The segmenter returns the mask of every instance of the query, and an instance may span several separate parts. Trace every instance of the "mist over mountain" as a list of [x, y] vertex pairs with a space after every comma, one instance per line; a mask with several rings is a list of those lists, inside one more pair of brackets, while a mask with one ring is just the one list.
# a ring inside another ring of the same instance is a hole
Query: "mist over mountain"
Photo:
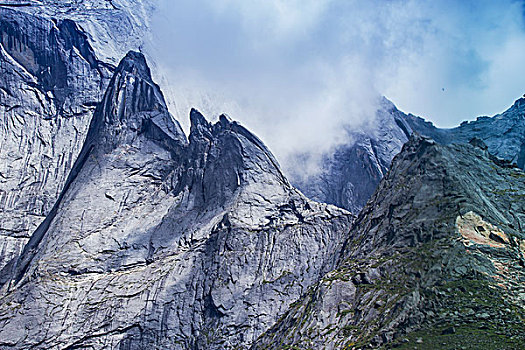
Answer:
[[507, 111], [492, 117], [480, 117], [473, 121], [465, 121], [460, 126], [449, 129], [437, 128], [430, 122], [416, 116], [399, 111], [394, 104], [387, 99], [383, 99], [381, 106], [374, 115], [378, 126], [365, 131], [355, 130], [349, 127], [346, 130], [349, 142], [338, 146], [316, 159], [318, 155], [305, 152], [299, 152], [289, 158], [288, 167], [292, 183], [312, 199], [336, 205], [356, 213], [361, 210], [375, 190], [381, 179], [388, 171], [392, 160], [413, 133], [430, 137], [442, 144], [467, 143], [474, 139], [478, 139], [483, 142], [490, 153], [502, 159], [515, 164], [521, 169], [525, 169], [525, 99], [519, 98]]
[[[248, 77], [250, 61], [236, 73], [245, 78], [238, 81], [230, 69], [256, 51], [242, 51], [238, 45], [249, 41], [260, 49], [284, 47], [301, 38], [308, 47], [308, 34], [337, 10], [349, 21], [348, 10], [358, 7], [330, 2], [271, 2], [255, 5], [259, 12], [237, 1], [178, 3], [178, 9], [201, 10], [199, 17], [186, 18], [183, 11], [170, 19], [178, 35], [167, 29], [163, 34], [182, 47], [216, 40], [215, 45], [166, 60], [172, 46], [158, 46], [159, 32], [167, 25], [156, 17], [167, 4], [133, 0], [13, 0], [0, 2], [0, 349], [376, 349], [520, 349], [525, 343], [525, 207], [525, 99], [519, 98], [508, 110], [492, 117], [481, 117], [449, 129], [439, 128], [427, 120], [401, 111], [373, 85], [359, 86], [362, 81], [383, 74], [356, 60], [344, 60], [347, 74], [324, 68], [311, 73], [303, 68], [284, 75], [291, 57], [271, 61], [269, 51], [260, 56], [262, 80], [234, 86]], [[422, 10], [432, 9], [444, 28], [454, 28], [464, 8], [451, 6], [449, 17], [425, 3], [393, 3], [384, 9], [420, 22], [402, 33], [416, 33], [424, 25]], [[471, 9], [492, 24], [491, 11], [508, 17], [502, 28], [488, 29], [483, 24], [467, 36], [509, 29], [519, 38], [514, 15], [493, 4]], [[376, 46], [357, 41], [355, 35], [369, 33], [361, 21], [346, 32], [370, 58]], [[375, 17], [379, 28], [402, 28], [381, 10]], [[293, 86], [317, 80], [325, 76], [324, 84], [298, 92]], [[201, 65], [198, 74], [187, 74], [188, 57]], [[377, 58], [386, 68], [388, 57], [401, 57], [410, 45], [399, 52]], [[225, 34], [237, 33], [239, 41], [224, 47]], [[390, 53], [397, 35], [380, 46]], [[367, 15], [374, 6], [363, 6], [354, 16]], [[233, 83], [221, 85], [219, 75], [226, 73]], [[254, 86], [260, 83], [269, 90], [259, 96]], [[217, 113], [218, 105], [239, 120]], [[205, 35], [211, 25], [218, 29], [210, 39]], [[278, 94], [274, 104], [261, 103]], [[363, 74], [348, 84], [340, 81]], [[299, 48], [289, 46], [284, 56]], [[212, 69], [213, 59], [223, 68]], [[278, 130], [271, 139], [268, 130]], [[265, 23], [255, 31], [253, 24]]]
[[322, 154], [349, 142], [345, 128], [364, 130], [381, 125], [375, 118], [375, 111], [381, 108], [381, 97], [386, 96], [402, 111], [425, 117], [440, 127], [455, 127], [463, 121], [482, 115], [494, 115], [508, 108], [524, 92], [525, 78], [520, 72], [525, 55], [525, 30], [522, 3], [514, 0], [490, 1], [485, 0], [443, 1], [395, 0], [391, 1], [287, 0], [252, 1], [232, 0], [208, 0], [182, 1], [160, 0], [150, 22], [154, 39], [143, 50], [158, 62], [153, 74], [165, 93], [168, 105], [185, 130], [189, 130], [188, 110], [194, 106], [216, 120], [220, 114], [226, 113], [256, 132], [272, 150], [285, 168], [290, 154], [305, 152]]

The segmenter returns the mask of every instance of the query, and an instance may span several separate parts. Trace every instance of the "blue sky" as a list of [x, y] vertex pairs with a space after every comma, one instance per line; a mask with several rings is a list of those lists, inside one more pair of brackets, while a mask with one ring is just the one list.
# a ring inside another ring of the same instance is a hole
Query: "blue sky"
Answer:
[[508, 0], [447, 1], [375, 0], [271, 0], [259, 1], [237, 0], [160, 0], [156, 15], [152, 18], [153, 33], [151, 49], [155, 52], [161, 83], [178, 118], [187, 127], [187, 108], [197, 106], [213, 119], [223, 111], [251, 128], [281, 157], [300, 149], [324, 150], [345, 141], [341, 126], [362, 127], [374, 125], [373, 115], [378, 96], [385, 95], [404, 111], [422, 116], [443, 127], [451, 127], [480, 115], [492, 115], [503, 111], [525, 92], [525, 32], [523, 2]]

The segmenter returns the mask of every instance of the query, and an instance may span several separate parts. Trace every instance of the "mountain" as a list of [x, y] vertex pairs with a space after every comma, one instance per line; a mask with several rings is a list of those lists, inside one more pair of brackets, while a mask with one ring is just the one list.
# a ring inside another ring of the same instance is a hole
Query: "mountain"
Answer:
[[376, 112], [374, 127], [365, 130], [347, 129], [347, 138], [353, 141], [335, 148], [332, 153], [323, 156], [318, 167], [321, 171], [312, 175], [303, 176], [304, 161], [308, 161], [308, 157], [300, 153], [292, 159], [291, 163], [300, 165], [290, 171], [291, 182], [305, 194], [314, 200], [331, 204], [344, 208], [354, 213], [358, 213], [366, 203], [387, 171], [394, 156], [400, 152], [403, 145], [409, 138], [412, 133], [412, 128], [406, 123], [406, 115], [398, 110], [389, 100], [381, 99], [381, 106]]
[[[392, 102], [383, 97], [374, 119], [375, 128], [365, 130], [347, 129], [348, 138], [351, 142], [338, 146], [331, 152], [323, 156], [319, 165], [320, 173], [304, 177], [302, 169], [307, 165], [300, 166], [290, 172], [291, 182], [309, 197], [315, 200], [335, 205], [357, 213], [362, 209], [387, 171], [394, 156], [399, 153], [403, 145], [414, 132], [429, 137], [442, 144], [467, 143], [474, 138], [483, 140], [491, 154], [517, 164], [521, 169], [525, 169], [525, 98], [520, 98], [504, 113], [491, 117], [480, 117], [470, 122], [463, 122], [460, 126], [450, 129], [440, 129], [422, 118], [399, 111]], [[309, 158], [300, 153], [292, 159], [294, 164], [302, 164]]]
[[[298, 167], [290, 184], [271, 152], [255, 135], [223, 114], [212, 124], [196, 109], [190, 111], [191, 130], [187, 136], [169, 110], [143, 54], [138, 52], [148, 40], [152, 4], [138, 0], [10, 0], [0, 3], [0, 349], [262, 349], [399, 347], [404, 348], [519, 348], [523, 345], [525, 247], [523, 197], [525, 193], [523, 168], [525, 163], [524, 98], [517, 101], [508, 111], [492, 118], [482, 117], [453, 129], [440, 129], [422, 119], [400, 111], [389, 101], [383, 98], [375, 117], [377, 128], [346, 131], [353, 142], [338, 148], [322, 160], [320, 175], [304, 179]], [[350, 209], [357, 217], [331, 204]]]
[[473, 121], [466, 121], [456, 128], [448, 129], [440, 129], [418, 117], [409, 114], [405, 118], [406, 121], [414, 131], [433, 138], [441, 143], [447, 144], [460, 142], [465, 144], [475, 137], [484, 141], [487, 146], [490, 153], [500, 158], [516, 163], [521, 169], [525, 169], [525, 98], [520, 98], [506, 111], [493, 117], [482, 116]]
[[4, 268], [0, 307], [0, 348], [7, 349], [89, 348], [94, 349], [117, 348], [223, 349], [249, 344], [268, 328], [325, 273], [334, 268], [352, 217], [347, 211], [310, 201], [293, 188], [280, 171], [276, 160], [258, 138], [225, 116], [212, 126], [196, 109], [191, 112], [191, 132], [187, 140], [178, 123], [169, 115], [160, 89], [152, 80], [143, 55], [131, 51], [119, 64], [92, 119], [86, 140], [56, 203], [42, 224], [38, 227], [18, 259]]
[[100, 60], [112, 65], [117, 65], [123, 56], [130, 50], [137, 50], [144, 46], [149, 39], [150, 19], [154, 9], [155, 3], [150, 1], [136, 0], [2, 0], [0, 7], [16, 10], [19, 13], [26, 13], [34, 17], [42, 18], [50, 20], [67, 20], [74, 21], [86, 35], [89, 43]]
[[30, 236], [50, 211], [60, 193], [83, 144], [96, 105], [100, 102], [116, 64], [129, 50], [141, 48], [148, 39], [150, 14], [153, 10], [152, 4], [138, 0], [114, 0], [110, 1], [90, 0], [34, 0], [30, 1], [12, 0], [0, 3], [0, 148], [0, 269], [19, 255]]
[[402, 152], [394, 158], [391, 168], [351, 228], [342, 257], [337, 268], [327, 274], [267, 332], [257, 342], [253, 349], [336, 349], [392, 347], [411, 349], [518, 349], [524, 344], [525, 250], [525, 201], [525, 172], [491, 155], [479, 139], [472, 144], [443, 146], [428, 138], [414, 136], [403, 148]]

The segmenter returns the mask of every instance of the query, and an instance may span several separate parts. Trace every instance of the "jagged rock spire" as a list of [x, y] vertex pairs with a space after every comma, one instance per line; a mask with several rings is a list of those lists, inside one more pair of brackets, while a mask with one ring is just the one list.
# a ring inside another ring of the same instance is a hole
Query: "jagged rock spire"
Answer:
[[95, 113], [88, 136], [88, 141], [98, 144], [103, 144], [110, 149], [121, 143], [130, 142], [139, 134], [144, 133], [152, 121], [165, 137], [174, 141], [182, 146], [186, 144], [186, 138], [178, 122], [170, 116], [162, 93], [158, 85], [153, 82], [150, 70], [146, 62], [144, 55], [138, 52], [130, 51], [119, 64], [103, 98]]
[[64, 197], [77, 177], [82, 171], [90, 156], [99, 157], [104, 154], [109, 153], [117, 147], [126, 144], [135, 144], [135, 148], [145, 147], [144, 153], [157, 153], [145, 140], [151, 141], [176, 157], [181, 157], [187, 142], [185, 136], [179, 124], [169, 114], [162, 94], [159, 87], [152, 81], [151, 74], [144, 57], [141, 53], [130, 51], [119, 65], [112, 78], [102, 101], [97, 107], [89, 128], [86, 140], [79, 155], [72, 168], [61, 193], [56, 202], [45, 219], [35, 231], [18, 259], [14, 260], [3, 270], [0, 280], [0, 286], [12, 279], [15, 283], [21, 280], [33, 258], [37, 254], [39, 246], [55, 217]]
[[[132, 52], [120, 64], [90, 127], [88, 138], [56, 205], [30, 241], [10, 278], [12, 287], [0, 303], [0, 315], [10, 314], [0, 320], [0, 339], [14, 348], [107, 348], [109, 343], [122, 349], [147, 348], [180, 349], [219, 349], [240, 347], [250, 343], [279, 318], [286, 308], [326, 271], [333, 267], [341, 249], [343, 236], [352, 217], [347, 211], [309, 201], [288, 183], [271, 153], [257, 137], [223, 115], [216, 124], [209, 123], [196, 109], [191, 111], [192, 126], [188, 144], [178, 126], [168, 114], [160, 90], [152, 82], [142, 56]], [[24, 308], [11, 315], [13, 303], [19, 303]], [[22, 323], [40, 325], [19, 330]]]

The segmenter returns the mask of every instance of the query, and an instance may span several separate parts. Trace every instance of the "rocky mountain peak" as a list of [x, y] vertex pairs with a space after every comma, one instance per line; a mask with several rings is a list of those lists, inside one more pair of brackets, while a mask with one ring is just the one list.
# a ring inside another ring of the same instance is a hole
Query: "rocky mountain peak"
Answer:
[[186, 152], [184, 169], [188, 169], [182, 175], [177, 187], [179, 192], [186, 188], [192, 200], [188, 202], [193, 207], [199, 208], [208, 207], [222, 207], [233, 200], [238, 200], [239, 196], [253, 196], [254, 192], [262, 196], [288, 196], [295, 191], [283, 175], [277, 162], [274, 157], [261, 140], [246, 129], [225, 115], [220, 115], [217, 123], [210, 123], [197, 109], [191, 109], [190, 114], [191, 123], [188, 148]]
[[[152, 81], [142, 56], [131, 52], [116, 70], [102, 101], [97, 107], [83, 148], [53, 209], [34, 233], [19, 259], [1, 272], [5, 282], [0, 307], [0, 346], [47, 348], [107, 348], [107, 344], [120, 349], [154, 348], [177, 349], [224, 349], [249, 345], [322, 275], [333, 267], [342, 249], [344, 234], [353, 217], [344, 210], [311, 201], [294, 189], [283, 176], [274, 157], [262, 142], [245, 128], [223, 116], [212, 125], [196, 109], [189, 112], [192, 125], [188, 143], [177, 124], [167, 112], [160, 90]], [[12, 303], [24, 304], [23, 310], [8, 318]], [[19, 333], [19, 322], [40, 324]], [[50, 294], [57, 296], [50, 301], [43, 296]], [[86, 318], [93, 323], [86, 327]]]
[[232, 123], [232, 119], [227, 115], [225, 114], [221, 114], [219, 117], [219, 122], [223, 127], [227, 127]]
[[[356, 130], [348, 130], [349, 138], [352, 142], [337, 147], [322, 157], [320, 167], [322, 171], [306, 178], [301, 176], [302, 172], [293, 169], [289, 170], [292, 183], [311, 198], [336, 205], [356, 213], [360, 211], [372, 194], [380, 180], [387, 172], [394, 156], [400, 152], [402, 146], [410, 137], [412, 133], [428, 136], [440, 144], [469, 143], [474, 137], [486, 143], [488, 153], [515, 164], [525, 170], [525, 98], [520, 98], [506, 111], [493, 117], [481, 116], [475, 120], [462, 122], [458, 127], [447, 129], [438, 128], [425, 119], [399, 111], [392, 102], [383, 97], [380, 101], [375, 116], [376, 123], [373, 128], [364, 132]], [[299, 164], [309, 157], [299, 153], [292, 163]]]
[[131, 74], [138, 78], [145, 80], [149, 82], [152, 82], [151, 72], [149, 67], [143, 54], [139, 52], [135, 51], [129, 51], [126, 55], [120, 62], [115, 72], [126, 72]]
[[190, 130], [190, 134], [199, 132], [200, 131], [204, 129], [208, 129], [210, 128], [209, 124], [210, 124], [206, 119], [197, 109], [193, 108], [190, 111], [190, 124], [191, 122]]
[[167, 112], [166, 104], [158, 86], [152, 80], [150, 71], [142, 54], [131, 50], [121, 62], [117, 68], [110, 82], [107, 90], [101, 103], [101, 109], [97, 114], [104, 117], [103, 122], [107, 124], [123, 124], [127, 121], [131, 122], [130, 118], [135, 117], [142, 112]]
[[518, 99], [514, 102], [513, 107], [518, 108], [525, 106], [525, 94], [524, 97], [522, 97]]
[[143, 55], [137, 52], [130, 51], [119, 64], [110, 82], [106, 92], [94, 115], [88, 135], [88, 141], [98, 145], [104, 145], [109, 150], [123, 143], [132, 143], [138, 136], [143, 134], [165, 144], [178, 144], [180, 148], [186, 144], [186, 138], [179, 123], [170, 116], [162, 93], [158, 85], [153, 82], [150, 70]]
[[[376, 121], [369, 131], [350, 128], [346, 129], [347, 136], [352, 142], [340, 145], [330, 152], [322, 156], [319, 166], [322, 170], [317, 174], [304, 177], [304, 172], [295, 168], [290, 170], [292, 183], [308, 196], [313, 199], [342, 207], [354, 213], [358, 213], [375, 190], [381, 179], [387, 172], [393, 157], [399, 152], [412, 133], [412, 129], [403, 119], [404, 114], [397, 109], [392, 102], [385, 98], [382, 98], [373, 118]], [[301, 164], [307, 158], [299, 153], [292, 164]]]
[[[180, 126], [169, 114], [159, 87], [152, 80], [150, 72], [143, 54], [131, 52], [121, 61], [112, 78], [102, 101], [96, 108], [83, 146], [64, 185], [64, 189], [46, 218], [34, 232], [19, 258], [14, 260], [4, 269], [1, 283], [6, 283], [10, 277], [16, 282], [21, 279], [39, 249], [40, 244], [63, 203], [64, 197], [71, 187], [83, 182], [77, 178], [86, 173], [89, 168], [95, 164], [99, 167], [108, 162], [112, 164], [111, 168], [128, 170], [138, 167], [152, 165], [153, 177], [166, 177], [168, 172], [179, 166], [187, 143], [185, 136]], [[158, 161], [166, 163], [162, 166], [157, 166]]]

